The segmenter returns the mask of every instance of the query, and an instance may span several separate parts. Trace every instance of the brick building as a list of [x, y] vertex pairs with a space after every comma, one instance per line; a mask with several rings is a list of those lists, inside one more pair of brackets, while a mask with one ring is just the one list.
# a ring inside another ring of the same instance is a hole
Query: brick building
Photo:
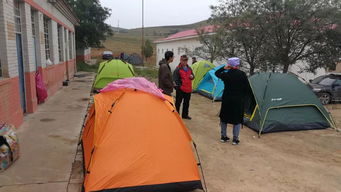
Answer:
[[76, 70], [75, 33], [75, 26], [79, 21], [65, 0], [1, 0], [0, 3], [0, 122], [4, 122], [11, 123], [17, 126], [22, 125], [24, 113], [32, 113], [36, 111], [38, 106], [36, 92], [35, 72], [41, 70], [44, 83], [47, 88], [49, 97], [55, 94], [57, 90], [61, 88], [63, 81], [68, 80], [73, 77]]

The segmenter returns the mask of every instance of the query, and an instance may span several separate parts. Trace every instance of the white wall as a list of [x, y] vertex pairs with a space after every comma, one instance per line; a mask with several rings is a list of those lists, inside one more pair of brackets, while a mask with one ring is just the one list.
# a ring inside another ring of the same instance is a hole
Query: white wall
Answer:
[[8, 0], [6, 1], [0, 0], [0, 40], [1, 44], [0, 55], [1, 62], [3, 74], [4, 77], [13, 77], [18, 76], [18, 64], [17, 57], [16, 42], [16, 38], [14, 28], [15, 30], [14, 13], [14, 5], [13, 0]]
[[[156, 53], [157, 59], [156, 57], [157, 62], [156, 65], [158, 68], [158, 64], [161, 59], [164, 58], [164, 55], [166, 51], [173, 51], [174, 55], [174, 60], [170, 65], [170, 66], [173, 71], [180, 62], [180, 56], [186, 54], [184, 50], [181, 48], [186, 48], [190, 50], [194, 50], [195, 48], [200, 46], [200, 42], [196, 39], [192, 38], [193, 39], [188, 39], [175, 41], [171, 41], [167, 42], [159, 43], [156, 44]], [[191, 57], [188, 62], [190, 65], [192, 62]]]
[[74, 31], [74, 25], [60, 12], [53, 6], [53, 4], [47, 2], [47, 0], [34, 0], [32, 1], [41, 7], [46, 11], [55, 17], [55, 18], [59, 20], [69, 27], [70, 29]]
[[[163, 58], [166, 51], [173, 51], [174, 53], [174, 60], [170, 65], [170, 66], [173, 71], [180, 62], [180, 56], [187, 53], [181, 48], [186, 48], [191, 51], [193, 51], [196, 47], [200, 47], [201, 45], [198, 39], [198, 38], [193, 37], [195, 38], [186, 39], [171, 41], [166, 42], [156, 43], [156, 67], [160, 66], [158, 65], [159, 61]], [[217, 60], [212, 63], [217, 66], [223, 64], [225, 64], [225, 61], [224, 61]], [[194, 56], [196, 57], [198, 61], [203, 60], [203, 58], [198, 57], [200, 56]], [[189, 57], [188, 55], [189, 59], [188, 63], [191, 64], [192, 60], [190, 56]]]

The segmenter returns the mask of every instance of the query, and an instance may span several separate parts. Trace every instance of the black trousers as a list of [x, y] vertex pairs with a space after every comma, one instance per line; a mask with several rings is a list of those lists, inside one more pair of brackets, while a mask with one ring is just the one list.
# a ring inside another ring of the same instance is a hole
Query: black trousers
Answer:
[[180, 107], [183, 100], [184, 100], [182, 111], [182, 117], [188, 117], [189, 109], [189, 105], [191, 94], [192, 93], [186, 93], [181, 90], [179, 89], [180, 88], [176, 89], [176, 99], [175, 104], [177, 112], [180, 114]]

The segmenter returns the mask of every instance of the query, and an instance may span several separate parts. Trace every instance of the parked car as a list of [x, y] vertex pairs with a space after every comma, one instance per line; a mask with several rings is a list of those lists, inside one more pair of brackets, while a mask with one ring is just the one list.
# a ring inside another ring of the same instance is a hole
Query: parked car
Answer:
[[328, 104], [332, 102], [333, 101], [341, 101], [341, 73], [331, 73], [326, 75], [320, 76], [314, 79], [315, 80], [310, 80], [309, 86], [311, 87], [313, 91], [319, 98], [322, 104]]
[[104, 51], [102, 54], [102, 59], [105, 60], [109, 60], [113, 59], [113, 53], [110, 51]]

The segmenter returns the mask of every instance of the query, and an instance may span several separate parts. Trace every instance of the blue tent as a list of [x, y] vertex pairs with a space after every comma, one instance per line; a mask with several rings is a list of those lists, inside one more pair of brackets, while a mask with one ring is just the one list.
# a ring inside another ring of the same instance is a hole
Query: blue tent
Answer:
[[[221, 100], [224, 88], [224, 83], [222, 80], [215, 76], [215, 72], [222, 67], [226, 66], [225, 65], [221, 65], [212, 69], [206, 73], [206, 74], [199, 85], [198, 84], [197, 92], [214, 100], [214, 101], [219, 100]], [[227, 72], [227, 70], [223, 71], [226, 72]]]

